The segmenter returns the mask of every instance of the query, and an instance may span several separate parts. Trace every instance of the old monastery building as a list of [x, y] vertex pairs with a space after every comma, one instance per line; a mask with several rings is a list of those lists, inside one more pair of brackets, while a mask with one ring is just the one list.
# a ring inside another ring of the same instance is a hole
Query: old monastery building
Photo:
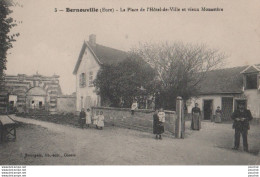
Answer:
[[[9, 109], [16, 108], [25, 112], [32, 110], [37, 110], [35, 109], [47, 111], [51, 113], [57, 113], [57, 101], [58, 95], [61, 95], [61, 89], [59, 83], [59, 76], [55, 75], [48, 77], [37, 74], [30, 76], [23, 74], [19, 74], [17, 75], [7, 75], [5, 78], [5, 91], [1, 91], [1, 101], [2, 109], [6, 107]], [[7, 106], [2, 106], [6, 104], [7, 101]]]
[[187, 104], [188, 112], [190, 113], [192, 108], [197, 101], [202, 111], [202, 115], [204, 120], [208, 120], [212, 119], [218, 106], [220, 106], [222, 110], [224, 116], [224, 120], [229, 120], [232, 113], [237, 107], [238, 102], [244, 102], [249, 110], [250, 109], [253, 116], [258, 122], [260, 119], [260, 64], [256, 65], [230, 68], [211, 71], [207, 74], [205, 79], [200, 85], [199, 96], [188, 101]]
[[79, 111], [83, 108], [87, 109], [93, 106], [101, 106], [101, 99], [99, 95], [97, 95], [93, 82], [102, 64], [112, 64], [117, 63], [127, 58], [127, 53], [123, 51], [104, 46], [100, 45], [96, 43], [96, 36], [93, 34], [89, 36], [89, 41], [84, 41], [77, 61], [74, 69], [73, 73], [76, 77], [76, 110]]

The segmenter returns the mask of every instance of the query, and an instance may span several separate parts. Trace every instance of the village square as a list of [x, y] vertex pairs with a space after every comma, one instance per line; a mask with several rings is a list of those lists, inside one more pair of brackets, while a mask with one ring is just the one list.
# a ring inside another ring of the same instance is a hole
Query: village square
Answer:
[[[176, 100], [175, 109], [164, 110], [163, 132], [155, 133], [155, 111], [166, 106], [158, 92], [150, 94], [143, 86], [134, 90], [133, 95], [129, 100], [124, 92], [119, 100], [112, 101], [96, 90], [95, 85], [95, 78], [103, 76], [99, 72], [101, 67], [107, 62], [116, 64], [129, 56], [125, 52], [100, 45], [96, 43], [96, 35], [92, 34], [83, 44], [73, 72], [76, 78], [76, 93], [71, 95], [63, 95], [59, 82], [59, 76], [55, 75], [48, 77], [37, 74], [30, 76], [23, 74], [16, 76], [6, 75], [5, 80], [5, 92], [2, 92], [2, 100], [8, 100], [6, 107], [2, 107], [2, 111], [6, 114], [1, 116], [2, 122], [1, 147], [1, 164], [17, 164], [21, 163], [30, 164], [118, 164], [152, 164], [157, 165], [164, 164], [209, 165], [240, 164], [258, 164], [260, 144], [258, 140], [260, 136], [259, 121], [259, 79], [259, 65], [222, 69], [220, 73], [216, 70], [209, 71], [201, 83], [204, 85], [197, 96], [189, 98], [186, 102], [180, 97]], [[242, 146], [236, 150], [232, 149], [234, 141], [234, 133], [232, 127], [232, 114], [241, 103], [251, 110], [253, 118], [248, 137], [249, 149]], [[199, 110], [198, 118], [196, 115], [194, 107]], [[103, 116], [102, 120], [98, 119]], [[15, 127], [11, 126], [12, 122]], [[150, 70], [138, 74], [142, 74]]]
[[[240, 22], [227, 18], [234, 23], [234, 32], [226, 34], [226, 30], [215, 28], [205, 27], [215, 32], [209, 33], [204, 28], [204, 20], [199, 19], [199, 25], [186, 23], [171, 15], [175, 20], [167, 20], [160, 15], [137, 16], [139, 7], [125, 8], [125, 11], [137, 11], [125, 16], [128, 20], [113, 16], [100, 16], [96, 6], [90, 6], [81, 10], [89, 13], [74, 16], [75, 13], [62, 12], [63, 7], [52, 4], [51, 15], [47, 17], [34, 10], [35, 16], [26, 10], [34, 2], [26, 2], [25, 10], [3, 0], [0, 4], [3, 10], [3, 35], [1, 32], [0, 55], [0, 165], [172, 165], [260, 165], [260, 65], [257, 52], [257, 45], [253, 45], [251, 39], [238, 40], [237, 37], [222, 38], [223, 34], [240, 36], [246, 25], [240, 28]], [[28, 12], [21, 21], [13, 19], [11, 8], [14, 8], [14, 17], [19, 18], [21, 12]], [[78, 7], [66, 6], [66, 12], [77, 12]], [[213, 13], [226, 13], [220, 5]], [[190, 35], [190, 24], [194, 27], [196, 35]], [[107, 6], [104, 11], [114, 11], [113, 7]], [[51, 10], [42, 1], [43, 9]], [[213, 20], [206, 19], [207, 23], [216, 24]], [[175, 27], [175, 23], [182, 25], [183, 29]], [[185, 20], [197, 17], [188, 15]], [[220, 15], [215, 18], [227, 19]], [[17, 27], [19, 32], [11, 31]], [[161, 24], [156, 26], [153, 20]], [[151, 6], [150, 11], [158, 6]], [[225, 27], [230, 28], [228, 22]], [[139, 20], [141, 23], [132, 23]], [[87, 14], [90, 18], [85, 18]]]

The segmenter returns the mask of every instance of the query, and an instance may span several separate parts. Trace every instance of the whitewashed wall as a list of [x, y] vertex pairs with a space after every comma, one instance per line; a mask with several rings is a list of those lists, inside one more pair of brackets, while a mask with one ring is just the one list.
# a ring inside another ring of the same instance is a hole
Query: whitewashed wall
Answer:
[[[83, 97], [83, 107], [86, 108], [86, 104], [85, 101], [87, 96], [91, 97], [91, 100], [92, 106], [101, 106], [97, 104], [100, 102], [99, 96], [95, 93], [95, 87], [89, 87], [89, 72], [92, 71], [93, 73], [93, 80], [95, 79], [99, 69], [100, 69], [100, 67], [93, 55], [89, 49], [87, 47], [82, 58], [82, 60], [77, 73], [76, 78], [76, 99], [77, 97], [76, 103], [76, 107], [77, 111], [80, 111], [81, 107], [81, 97]], [[86, 85], [84, 88], [80, 88], [79, 83], [80, 75], [81, 73], [85, 73], [86, 75]]]
[[190, 101], [190, 105], [188, 107], [187, 105], [188, 111], [188, 113], [191, 113], [192, 108], [195, 107], [195, 103], [198, 103], [199, 105], [199, 107], [202, 111], [203, 109], [203, 100], [213, 100], [213, 113], [214, 115], [215, 111], [219, 105], [221, 108], [221, 96], [215, 95], [217, 96], [201, 96], [196, 98], [192, 98]]
[[247, 104], [248, 110], [249, 108], [251, 112], [253, 117], [256, 118], [260, 118], [260, 91], [253, 89], [255, 90], [245, 90], [244, 93], [246, 95], [247, 99]]

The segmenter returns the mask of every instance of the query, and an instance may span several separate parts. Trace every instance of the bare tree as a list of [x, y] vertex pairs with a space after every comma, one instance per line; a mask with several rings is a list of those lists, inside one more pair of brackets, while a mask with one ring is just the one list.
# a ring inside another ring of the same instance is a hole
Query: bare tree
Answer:
[[205, 45], [200, 45], [177, 43], [166, 43], [168, 42], [160, 44], [139, 44], [139, 47], [132, 49], [132, 53], [136, 53], [140, 56], [156, 70], [157, 74], [158, 80], [161, 84], [159, 89], [161, 93], [162, 98], [166, 103], [165, 107], [172, 107], [175, 99], [177, 96], [181, 96], [185, 99], [189, 99], [191, 96], [195, 96], [199, 88], [198, 86], [200, 82], [204, 79], [206, 73], [211, 70], [219, 68], [223, 66], [225, 58], [226, 58], [225, 54], [216, 49], [210, 49]]

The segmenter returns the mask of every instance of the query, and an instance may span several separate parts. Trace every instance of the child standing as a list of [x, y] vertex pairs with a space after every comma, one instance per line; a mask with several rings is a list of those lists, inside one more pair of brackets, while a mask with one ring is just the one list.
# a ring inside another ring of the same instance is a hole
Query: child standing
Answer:
[[98, 116], [97, 127], [98, 129], [102, 130], [104, 126], [104, 116], [102, 111], [100, 111], [100, 115]]
[[86, 116], [86, 126], [89, 127], [91, 123], [91, 114], [90, 109], [87, 109]]
[[97, 123], [99, 115], [99, 111], [96, 111], [96, 115], [93, 116], [93, 125], [97, 126], [95, 127], [98, 128], [97, 125]]

